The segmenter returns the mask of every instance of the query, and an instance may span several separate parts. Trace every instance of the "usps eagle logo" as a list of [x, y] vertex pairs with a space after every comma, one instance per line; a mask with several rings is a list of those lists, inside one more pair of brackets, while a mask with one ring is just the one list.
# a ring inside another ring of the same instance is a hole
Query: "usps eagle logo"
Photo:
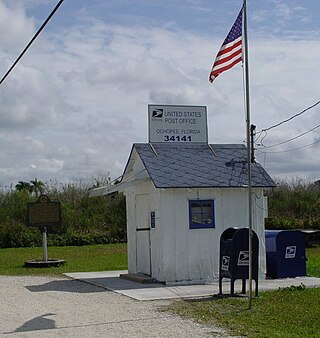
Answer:
[[152, 112], [152, 118], [162, 118], [163, 116], [163, 109], [159, 109], [161, 108], [157, 109], [154, 109]]

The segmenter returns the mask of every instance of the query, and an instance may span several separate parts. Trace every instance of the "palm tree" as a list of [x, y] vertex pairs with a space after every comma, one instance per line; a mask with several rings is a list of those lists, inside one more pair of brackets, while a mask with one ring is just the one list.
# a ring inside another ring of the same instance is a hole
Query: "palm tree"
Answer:
[[23, 191], [25, 190], [29, 192], [32, 192], [32, 189], [30, 183], [23, 181], [19, 181], [17, 185], [16, 183], [15, 189], [18, 191]]
[[36, 177], [34, 180], [30, 181], [31, 185], [30, 183], [31, 191], [34, 192], [36, 197], [37, 197], [44, 192], [44, 186], [43, 182], [39, 181]]

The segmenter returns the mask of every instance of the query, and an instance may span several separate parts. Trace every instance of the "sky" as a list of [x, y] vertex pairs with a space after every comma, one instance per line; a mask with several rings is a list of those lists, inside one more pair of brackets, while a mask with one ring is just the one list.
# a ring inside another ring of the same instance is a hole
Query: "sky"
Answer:
[[[54, 181], [68, 183], [108, 176], [113, 180], [122, 174], [133, 143], [148, 142], [148, 104], [199, 105], [207, 107], [209, 143], [244, 143], [246, 136], [242, 70], [241, 63], [222, 74], [211, 84], [208, 78], [215, 56], [241, 8], [242, 0], [65, 0], [38, 38], [0, 87], [0, 188], [14, 186], [20, 181], [40, 180], [44, 182]], [[320, 130], [320, 104], [291, 120], [265, 132], [260, 132], [299, 113], [320, 100], [319, 84], [320, 74], [320, 5], [317, 1], [247, 0], [248, 22], [251, 121], [257, 128], [255, 157], [275, 180], [319, 180]], [[0, 0], [0, 78], [4, 75], [58, 2], [51, 0]]]

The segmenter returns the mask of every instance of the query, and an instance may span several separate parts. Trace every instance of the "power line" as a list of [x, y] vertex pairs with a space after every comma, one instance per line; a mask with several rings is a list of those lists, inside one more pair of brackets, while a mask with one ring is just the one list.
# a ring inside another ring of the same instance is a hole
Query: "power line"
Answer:
[[278, 123], [267, 128], [263, 129], [256, 133], [260, 133], [265, 132], [269, 130], [279, 126], [301, 115], [307, 111], [313, 108], [319, 104], [320, 102], [320, 101], [319, 101], [314, 104], [306, 108], [302, 111], [294, 115], [289, 118]]
[[281, 145], [289, 142], [299, 138], [316, 129], [320, 127], [320, 124], [316, 126], [309, 130], [294, 137], [290, 139], [280, 142], [279, 143], [268, 146], [264, 146], [264, 148], [262, 149], [266, 149]]
[[309, 144], [295, 148], [286, 150], [278, 151], [271, 151], [263, 152], [263, 151], [258, 154], [263, 154], [278, 153], [282, 153], [289, 152], [305, 148], [311, 146], [315, 144], [320, 143], [320, 138], [319, 140]]
[[13, 64], [2, 78], [0, 81], [0, 85], [1, 85], [14, 68], [26, 52], [47, 24], [54, 14], [58, 9], [63, 2], [65, 0], [60, 0], [48, 17], [44, 22], [36, 33], [25, 48], [24, 49]]
[[310, 130], [295, 137], [291, 139], [269, 146], [264, 146], [263, 140], [267, 137], [268, 133], [266, 132], [285, 123], [301, 115], [307, 111], [317, 106], [320, 102], [320, 101], [317, 101], [317, 102], [310, 106], [306, 108], [302, 111], [292, 116], [291, 117], [280, 122], [267, 128], [265, 128], [255, 134], [259, 134], [256, 139], [255, 142], [256, 144], [258, 140], [259, 140], [263, 133], [264, 133], [264, 135], [261, 139], [260, 143], [265, 149], [280, 145], [291, 141], [298, 138], [319, 127], [320, 125], [316, 126]]

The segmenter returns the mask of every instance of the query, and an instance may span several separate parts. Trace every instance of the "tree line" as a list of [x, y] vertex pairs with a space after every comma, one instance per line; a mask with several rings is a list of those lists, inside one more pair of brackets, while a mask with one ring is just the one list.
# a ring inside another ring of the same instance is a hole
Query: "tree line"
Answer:
[[[48, 245], [78, 245], [126, 242], [126, 209], [125, 198], [122, 194], [89, 198], [89, 189], [110, 183], [109, 177], [101, 177], [88, 180], [79, 179], [76, 183], [63, 184], [55, 181], [51, 181], [44, 183], [36, 178], [29, 182], [20, 181], [13, 187], [6, 191], [0, 191], [0, 248], [15, 247], [40, 246], [42, 241], [40, 229], [26, 227], [26, 210], [28, 202], [35, 202], [40, 194], [45, 193], [53, 201], [60, 201], [62, 216], [62, 226], [48, 228]], [[320, 229], [320, 181], [309, 183], [298, 179], [290, 182], [278, 181], [277, 187], [266, 191], [268, 198], [268, 217], [266, 221], [266, 229]]]
[[62, 226], [52, 227], [48, 228], [48, 245], [56, 245], [60, 246], [69, 245], [79, 245], [96, 244], [117, 243], [126, 241], [126, 212], [125, 199], [123, 195], [104, 196], [93, 198], [89, 198], [89, 193], [90, 189], [103, 185], [107, 185], [110, 181], [109, 177], [100, 177], [88, 180], [80, 179], [75, 183], [71, 183], [63, 184], [55, 181], [51, 181], [44, 183], [37, 179], [29, 182], [19, 181], [15, 186], [9, 190], [0, 192], [0, 247], [17, 247], [40, 246], [42, 242], [42, 238], [41, 231], [36, 228], [26, 226], [26, 219], [27, 203], [36, 201], [39, 195], [44, 193], [49, 197], [51, 201], [59, 201], [61, 206], [62, 222]]
[[288, 181], [283, 180], [277, 182], [277, 187], [267, 191], [268, 201], [268, 217], [266, 220], [266, 228], [271, 229], [311, 229], [320, 230], [320, 180], [311, 183], [301, 179], [294, 179], [296, 180]]

